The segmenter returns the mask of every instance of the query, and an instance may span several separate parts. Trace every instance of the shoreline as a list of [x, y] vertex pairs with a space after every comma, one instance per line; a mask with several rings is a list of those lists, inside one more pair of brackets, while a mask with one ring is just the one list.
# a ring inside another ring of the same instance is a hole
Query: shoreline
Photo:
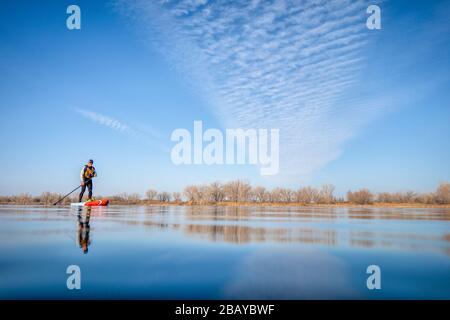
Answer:
[[[236, 203], [232, 202], [204, 203], [206, 204], [175, 203], [169, 202], [171, 203], [157, 203], [135, 204], [131, 204], [131, 205], [158, 206], [190, 206], [194, 207], [209, 206], [236, 207], [288, 207], [315, 208], [319, 207], [326, 208], [437, 208], [450, 209], [450, 204], [434, 204], [426, 205], [422, 204], [400, 203], [396, 204], [390, 203], [357, 204], [349, 203], [323, 204], [288, 203], [263, 203], [241, 202]], [[130, 205], [130, 204], [122, 203], [123, 204], [111, 204], [114, 205]]]
[[[364, 188], [356, 191], [348, 191], [346, 197], [334, 195], [335, 186], [327, 183], [318, 188], [308, 186], [295, 189], [277, 187], [270, 190], [260, 186], [253, 186], [247, 181], [237, 179], [226, 183], [216, 182], [200, 185], [187, 185], [182, 192], [169, 192], [152, 189], [147, 190], [144, 197], [139, 193], [124, 193], [105, 195], [98, 194], [95, 199], [108, 199], [111, 205], [138, 205], [177, 206], [221, 206], [233, 207], [237, 206], [270, 207], [296, 207], [300, 208], [311, 207], [338, 208], [348, 207], [363, 208], [441, 208], [446, 209], [450, 208], [450, 183], [440, 183], [435, 192], [417, 193], [413, 191], [391, 192], [383, 192], [373, 193]], [[0, 204], [23, 205], [34, 205], [49, 206], [57, 202], [63, 205], [68, 205], [72, 202], [79, 202], [77, 194], [73, 194], [74, 190], [67, 195], [51, 192], [45, 192], [36, 196], [29, 193], [21, 193], [17, 195], [6, 196], [0, 196]]]
[[[304, 203], [278, 203], [266, 202], [262, 203], [250, 202], [222, 202], [200, 203], [178, 202], [168, 202], [148, 201], [144, 200], [139, 202], [116, 201], [112, 200], [109, 206], [176, 206], [199, 207], [211, 206], [226, 207], [287, 207], [310, 208], [389, 208], [408, 208], [427, 209], [425, 208], [434, 209], [450, 209], [450, 204], [432, 204], [398, 203], [378, 203], [366, 204], [344, 203], [325, 204], [311, 203], [310, 204]], [[14, 203], [0, 202], [0, 205], [26, 206], [54, 207], [51, 204], [35, 203]], [[70, 205], [66, 203], [55, 207], [62, 207]]]

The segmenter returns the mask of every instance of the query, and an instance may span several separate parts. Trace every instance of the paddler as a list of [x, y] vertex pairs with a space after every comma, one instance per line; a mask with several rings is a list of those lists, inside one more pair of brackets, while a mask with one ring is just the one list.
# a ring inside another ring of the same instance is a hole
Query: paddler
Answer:
[[97, 176], [97, 174], [95, 168], [92, 163], [94, 163], [92, 159], [90, 159], [87, 164], [83, 167], [80, 173], [81, 187], [81, 191], [79, 195], [79, 202], [82, 202], [82, 199], [87, 186], [88, 190], [88, 192], [89, 202], [92, 198], [92, 196], [93, 184], [92, 179]]

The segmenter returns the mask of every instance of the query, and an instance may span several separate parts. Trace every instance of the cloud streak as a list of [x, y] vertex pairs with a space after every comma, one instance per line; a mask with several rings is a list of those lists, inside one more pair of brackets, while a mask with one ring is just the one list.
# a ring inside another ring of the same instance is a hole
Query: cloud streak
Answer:
[[105, 115], [91, 111], [77, 108], [76, 107], [75, 111], [87, 119], [95, 123], [123, 133], [135, 134], [134, 130], [132, 129], [127, 125], [115, 119]]
[[167, 153], [170, 151], [168, 147], [162, 143], [164, 135], [157, 130], [148, 126], [141, 125], [137, 124], [132, 126], [114, 118], [94, 111], [78, 108], [73, 109], [79, 114], [90, 121], [99, 125], [113, 130], [119, 133], [127, 135], [149, 146], [153, 147], [157, 147], [163, 151]]

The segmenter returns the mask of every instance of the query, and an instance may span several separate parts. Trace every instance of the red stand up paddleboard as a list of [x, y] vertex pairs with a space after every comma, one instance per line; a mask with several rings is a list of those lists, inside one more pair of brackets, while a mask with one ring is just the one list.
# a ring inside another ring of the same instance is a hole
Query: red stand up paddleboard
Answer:
[[106, 206], [109, 204], [109, 200], [107, 199], [102, 199], [100, 200], [94, 200], [85, 202], [75, 203], [71, 203], [72, 206], [87, 206], [91, 207], [100, 206]]
[[89, 201], [84, 203], [84, 206], [107, 206], [109, 204], [109, 200], [107, 199], [100, 199], [102, 200], [97, 200]]

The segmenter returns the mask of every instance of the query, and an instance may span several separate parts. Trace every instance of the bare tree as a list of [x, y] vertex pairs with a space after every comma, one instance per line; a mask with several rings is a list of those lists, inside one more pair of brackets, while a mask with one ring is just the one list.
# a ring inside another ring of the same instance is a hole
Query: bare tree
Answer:
[[16, 203], [19, 204], [29, 204], [33, 202], [33, 197], [28, 193], [21, 193], [23, 194], [19, 194], [16, 198]]
[[136, 204], [140, 202], [141, 196], [140, 194], [136, 193], [129, 194], [127, 193], [123, 193], [113, 196], [111, 200], [114, 201], [120, 202], [124, 202], [128, 204]]
[[137, 203], [141, 200], [141, 195], [138, 193], [131, 193], [133, 194], [129, 194], [126, 200], [127, 200], [128, 203], [136, 204]]
[[322, 186], [320, 191], [319, 193], [319, 197], [318, 202], [325, 204], [330, 204], [335, 202], [335, 199], [333, 194], [335, 189], [334, 185], [328, 184], [326, 184]]
[[195, 196], [195, 202], [201, 204], [205, 204], [209, 202], [210, 202], [208, 186], [204, 185], [201, 185], [197, 187], [197, 192]]
[[229, 201], [235, 202], [242, 201], [248, 201], [250, 197], [251, 186], [248, 182], [241, 180], [234, 180], [236, 181], [231, 181], [225, 184], [224, 187], [225, 198]]
[[176, 202], [181, 202], [182, 200], [182, 196], [180, 192], [173, 192], [172, 195], [173, 200]]
[[440, 204], [449, 204], [450, 202], [450, 183], [441, 183], [437, 189], [436, 192], [436, 202]]
[[193, 203], [195, 200], [197, 192], [197, 187], [194, 185], [190, 185], [185, 187], [183, 193], [187, 200], [189, 202]]
[[435, 193], [425, 193], [417, 196], [416, 201], [423, 204], [431, 204], [438, 203], [437, 198]]
[[[40, 202], [45, 205], [53, 204], [54, 203], [59, 200], [62, 196], [58, 194], [54, 193], [47, 192], [43, 192], [40, 197]], [[67, 198], [62, 201], [62, 204], [64, 204], [68, 202]]]
[[158, 194], [158, 200], [161, 202], [169, 202], [171, 198], [170, 194], [167, 192], [163, 191]]
[[256, 202], [263, 202], [268, 201], [268, 198], [266, 188], [259, 186], [252, 188], [252, 194]]
[[208, 186], [207, 193], [207, 197], [209, 201], [216, 202], [220, 202], [224, 200], [225, 195], [224, 191], [224, 187], [218, 182], [213, 182]]
[[319, 192], [317, 189], [310, 187], [302, 187], [304, 188], [300, 188], [296, 193], [295, 191], [295, 198], [297, 202], [306, 203], [314, 203], [318, 202], [319, 198]]
[[190, 185], [185, 188], [183, 192], [185, 196], [189, 202], [199, 204], [208, 202], [208, 190], [207, 186], [203, 185], [198, 186], [194, 185]]
[[387, 192], [382, 192], [384, 193], [379, 193], [377, 196], [377, 202], [384, 203], [389, 203], [393, 202], [393, 198], [391, 194]]
[[247, 182], [245, 181], [241, 181], [239, 191], [239, 201], [250, 201], [251, 193], [251, 185]]
[[271, 191], [271, 198], [272, 202], [282, 202], [287, 203], [292, 201], [293, 197], [293, 193], [290, 189], [284, 188], [276, 188]]
[[403, 199], [404, 203], [411, 203], [416, 202], [417, 196], [418, 196], [417, 193], [416, 193], [412, 191], [408, 191], [404, 193]]
[[146, 192], [146, 196], [148, 200], [155, 200], [158, 193], [156, 190], [150, 189]]
[[274, 203], [282, 202], [281, 201], [280, 188], [275, 188], [270, 191], [270, 201]]
[[361, 189], [361, 190], [354, 192], [348, 191], [347, 196], [347, 198], [350, 203], [361, 204], [371, 204], [373, 201], [373, 194], [367, 189]]
[[230, 201], [237, 202], [239, 197], [239, 182], [235, 181], [233, 181], [226, 183], [224, 186], [225, 196], [228, 201]]

